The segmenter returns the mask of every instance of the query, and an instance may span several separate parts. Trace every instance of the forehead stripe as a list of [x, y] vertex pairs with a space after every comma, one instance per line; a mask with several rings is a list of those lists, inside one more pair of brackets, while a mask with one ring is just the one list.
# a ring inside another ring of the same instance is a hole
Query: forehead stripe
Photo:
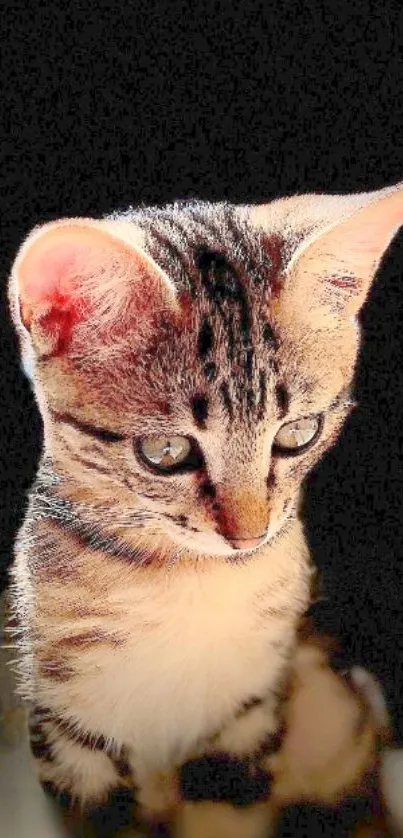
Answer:
[[280, 415], [280, 418], [283, 418], [286, 414], [288, 410], [290, 399], [288, 392], [284, 384], [280, 383], [276, 384], [275, 393]]
[[205, 359], [212, 349], [214, 344], [214, 336], [213, 329], [207, 317], [204, 317], [202, 325], [200, 329], [198, 340], [198, 346], [199, 354], [202, 359]]
[[209, 407], [209, 399], [205, 396], [195, 396], [192, 401], [192, 413], [197, 425], [204, 429], [206, 421], [208, 417]]
[[228, 382], [222, 382], [220, 389], [223, 401], [224, 406], [229, 416], [230, 420], [232, 420], [234, 415], [234, 411], [232, 402], [229, 390]]
[[259, 386], [260, 396], [258, 404], [258, 419], [262, 419], [266, 409], [267, 399], [267, 375], [265, 370], [261, 370], [259, 374]]

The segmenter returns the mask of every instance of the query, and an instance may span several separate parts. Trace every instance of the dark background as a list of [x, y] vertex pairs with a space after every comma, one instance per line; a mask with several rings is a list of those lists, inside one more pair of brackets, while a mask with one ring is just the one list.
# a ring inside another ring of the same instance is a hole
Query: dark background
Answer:
[[[2, 289], [20, 241], [34, 224], [59, 216], [100, 214], [138, 202], [162, 202], [180, 197], [257, 202], [297, 191], [356, 191], [374, 189], [403, 179], [402, 13], [399, 3], [322, 2], [318, 0], [214, 3], [127, 1], [104, 4], [39, 2], [23, 4], [17, 1], [2, 6], [1, 189]], [[403, 607], [403, 467], [402, 390], [403, 238], [400, 234], [391, 247], [363, 316], [365, 341], [357, 376], [359, 408], [349, 421], [339, 443], [309, 480], [306, 509], [309, 536], [317, 563], [322, 570], [325, 599], [316, 609], [320, 627], [333, 630], [343, 641], [347, 656], [372, 668], [382, 679], [403, 742]], [[0, 549], [4, 585], [11, 546], [40, 450], [41, 424], [16, 356], [16, 345], [5, 312], [4, 297], [1, 316], [0, 461]]]

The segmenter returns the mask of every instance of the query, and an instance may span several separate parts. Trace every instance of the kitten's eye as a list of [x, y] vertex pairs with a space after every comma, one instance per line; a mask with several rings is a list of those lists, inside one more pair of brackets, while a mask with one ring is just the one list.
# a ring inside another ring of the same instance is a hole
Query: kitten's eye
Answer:
[[145, 462], [162, 472], [170, 472], [176, 470], [177, 466], [188, 464], [189, 467], [195, 467], [194, 460], [190, 455], [192, 454], [192, 446], [191, 442], [187, 437], [181, 436], [166, 437], [164, 436], [153, 436], [139, 441], [138, 448], [142, 458]]
[[274, 440], [274, 446], [278, 451], [290, 453], [298, 452], [304, 449], [314, 441], [319, 434], [322, 426], [322, 418], [317, 416], [313, 417], [303, 418], [292, 422], [286, 423], [280, 428]]

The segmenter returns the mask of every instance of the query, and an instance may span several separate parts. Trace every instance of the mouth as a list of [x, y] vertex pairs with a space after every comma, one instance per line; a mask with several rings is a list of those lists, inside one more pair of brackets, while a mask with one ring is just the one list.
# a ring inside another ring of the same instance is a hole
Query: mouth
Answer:
[[267, 539], [267, 532], [266, 532], [258, 536], [256, 536], [245, 538], [227, 538], [228, 543], [237, 551], [248, 552], [257, 548], [262, 545]]
[[169, 522], [168, 526], [169, 534], [177, 547], [182, 548], [183, 551], [187, 551], [201, 555], [223, 557], [236, 561], [237, 558], [241, 559], [249, 554], [255, 553], [271, 540], [274, 534], [268, 531], [265, 533], [255, 537], [245, 538], [232, 538], [226, 537], [219, 533], [211, 532], [204, 532], [201, 530], [177, 527]]

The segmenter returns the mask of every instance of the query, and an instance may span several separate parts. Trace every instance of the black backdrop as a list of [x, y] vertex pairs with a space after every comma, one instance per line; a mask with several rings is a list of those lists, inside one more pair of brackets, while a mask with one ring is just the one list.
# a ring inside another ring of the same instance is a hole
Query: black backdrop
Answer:
[[[347, 3], [313, 0], [267, 0], [263, 2], [191, 2], [132, 0], [110, 3], [36, 1], [30, 4], [16, 1], [2, 4], [1, 189], [2, 288], [20, 240], [35, 223], [64, 215], [97, 214], [138, 202], [160, 202], [184, 196], [257, 202], [297, 191], [348, 191], [374, 189], [403, 179], [402, 88], [403, 13], [398, 2]], [[403, 234], [392, 245], [363, 316], [365, 341], [357, 376], [357, 395], [361, 403], [337, 445], [308, 481], [306, 511], [309, 536], [327, 597], [316, 610], [319, 623], [342, 637], [348, 657], [366, 664], [383, 678], [388, 698], [403, 739], [403, 709], [399, 698], [403, 685], [402, 555], [403, 521], [402, 337], [403, 291], [400, 278], [403, 262]], [[11, 546], [40, 450], [41, 423], [19, 366], [3, 297], [1, 318], [0, 475], [0, 546], [3, 583], [11, 554]]]

